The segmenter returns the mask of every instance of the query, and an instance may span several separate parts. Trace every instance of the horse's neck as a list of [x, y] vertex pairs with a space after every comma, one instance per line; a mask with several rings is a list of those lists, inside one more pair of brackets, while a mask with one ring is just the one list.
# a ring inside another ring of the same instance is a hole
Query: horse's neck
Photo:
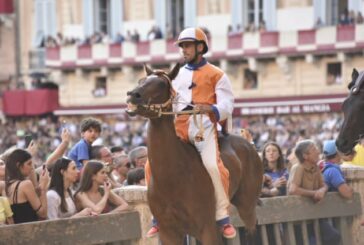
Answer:
[[154, 149], [152, 148], [157, 149], [162, 147], [166, 144], [171, 145], [169, 144], [173, 144], [178, 140], [175, 129], [173, 116], [165, 116], [155, 119], [151, 119], [149, 124], [148, 131], [148, 147]]
[[[183, 145], [177, 136], [174, 125], [174, 121], [172, 116], [166, 116], [156, 119], [151, 119], [148, 128], [148, 156], [152, 169], [153, 175], [156, 174], [158, 175], [163, 174], [163, 176], [174, 176], [174, 172], [179, 170], [179, 161], [177, 160], [183, 146]], [[166, 164], [170, 165], [174, 164], [176, 166], [173, 168], [166, 168]]]

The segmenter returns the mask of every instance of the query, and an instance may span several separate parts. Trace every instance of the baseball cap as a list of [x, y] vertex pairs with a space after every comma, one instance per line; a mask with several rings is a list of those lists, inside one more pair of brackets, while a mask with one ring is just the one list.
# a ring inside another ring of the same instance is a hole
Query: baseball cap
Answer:
[[325, 142], [324, 140], [323, 151], [324, 155], [327, 157], [334, 156], [337, 152], [337, 148], [335, 142], [335, 140], [326, 140]]

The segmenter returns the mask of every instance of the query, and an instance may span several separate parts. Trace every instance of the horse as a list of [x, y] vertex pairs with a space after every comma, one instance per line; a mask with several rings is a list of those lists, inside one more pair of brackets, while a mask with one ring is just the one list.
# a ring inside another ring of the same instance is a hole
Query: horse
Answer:
[[336, 145], [339, 151], [347, 156], [354, 154], [353, 149], [360, 137], [364, 136], [364, 119], [363, 115], [364, 107], [364, 71], [359, 72], [355, 69], [353, 69], [352, 74], [352, 81], [349, 83], [348, 88], [350, 92], [348, 96], [344, 101], [342, 107], [344, 114], [344, 120], [340, 129], [340, 131], [336, 141]]
[[[216, 245], [222, 243], [222, 237], [216, 224], [215, 215], [216, 209], [214, 191], [211, 179], [203, 164], [199, 154], [193, 145], [181, 141], [176, 134], [174, 123], [175, 116], [172, 109], [174, 91], [171, 83], [178, 73], [180, 67], [178, 63], [169, 73], [160, 70], [154, 71], [145, 65], [146, 77], [139, 80], [139, 85], [127, 93], [128, 115], [140, 115], [149, 119], [147, 134], [148, 157], [152, 176], [149, 182], [147, 195], [151, 212], [158, 221], [160, 229], [159, 236], [163, 245], [183, 244], [184, 235], [191, 235], [206, 245]], [[230, 182], [229, 195], [231, 203], [235, 205], [248, 233], [248, 237], [252, 238], [256, 225], [256, 206], [258, 202], [262, 184], [263, 168], [261, 160], [253, 146], [240, 136], [228, 134], [218, 138], [221, 157], [230, 174]]]

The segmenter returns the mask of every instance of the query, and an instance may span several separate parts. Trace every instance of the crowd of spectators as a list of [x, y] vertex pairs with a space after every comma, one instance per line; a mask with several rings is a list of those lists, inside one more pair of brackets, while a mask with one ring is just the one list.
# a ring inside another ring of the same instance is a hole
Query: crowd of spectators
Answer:
[[[260, 150], [267, 141], [276, 141], [282, 148], [284, 153], [288, 149], [294, 146], [297, 140], [308, 137], [317, 142], [322, 142], [328, 139], [336, 138], [337, 134], [343, 118], [341, 113], [328, 113], [324, 114], [290, 115], [277, 117], [273, 116], [260, 116], [238, 117], [234, 118], [234, 128], [237, 130], [241, 128], [249, 128], [252, 134], [255, 144]], [[71, 135], [71, 145], [75, 144], [79, 139], [79, 123], [82, 116], [55, 117], [36, 118], [8, 119], [7, 122], [0, 125], [0, 153], [15, 145], [20, 148], [25, 147], [25, 135], [31, 135], [37, 141], [39, 149], [38, 154], [34, 157], [39, 161], [43, 161], [47, 158], [48, 154], [54, 150], [61, 140], [59, 132], [63, 128], [68, 128]], [[128, 151], [134, 147], [146, 144], [146, 120], [141, 118], [131, 119], [125, 115], [119, 115], [115, 116], [106, 116], [100, 117], [102, 124], [102, 133], [96, 144], [102, 144], [108, 146], [119, 146]]]
[[[0, 209], [0, 224], [8, 224], [30, 222], [40, 220], [89, 216], [112, 212], [118, 212], [129, 208], [125, 200], [113, 193], [112, 188], [134, 185], [145, 186], [145, 165], [148, 158], [148, 150], [145, 146], [145, 120], [131, 120], [124, 115], [100, 117], [101, 121], [94, 118], [83, 119], [76, 117], [8, 120], [2, 127], [1, 152], [6, 152], [1, 156], [0, 173], [0, 191], [2, 195]], [[264, 167], [262, 197], [270, 197], [286, 195], [299, 195], [311, 197], [316, 203], [323, 199], [327, 191], [338, 191], [345, 198], [351, 199], [353, 191], [346, 183], [340, 167], [341, 161], [333, 140], [336, 136], [343, 116], [339, 113], [321, 114], [300, 115], [235, 118], [234, 124], [235, 129], [248, 128], [243, 135], [249, 141], [254, 141], [257, 150], [261, 156]], [[320, 220], [321, 234], [324, 244], [332, 244], [340, 242], [340, 235], [332, 224], [326, 220]], [[268, 239], [274, 244], [274, 228], [267, 225]], [[316, 235], [309, 226], [309, 239], [314, 240]], [[28, 146], [25, 135], [31, 135], [33, 140]], [[8, 176], [5, 183], [1, 181], [4, 177], [4, 163]], [[300, 237], [300, 227], [295, 229], [296, 237]], [[8, 149], [14, 145], [17, 149]], [[86, 151], [82, 152], [82, 146]]]

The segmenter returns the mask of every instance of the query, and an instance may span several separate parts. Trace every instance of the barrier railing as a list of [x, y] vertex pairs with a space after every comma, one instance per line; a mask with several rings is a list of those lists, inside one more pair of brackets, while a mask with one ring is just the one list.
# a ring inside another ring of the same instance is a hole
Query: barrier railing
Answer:
[[87, 217], [67, 219], [51, 220], [21, 224], [5, 226], [0, 227], [0, 244], [8, 245], [25, 244], [48, 245], [55, 244], [59, 245], [103, 244], [108, 243], [123, 245], [135, 244], [135, 241], [140, 239], [141, 235], [139, 212], [133, 211], [124, 213], [106, 214], [95, 217]]
[[[115, 192], [124, 197], [136, 211], [122, 213], [101, 215], [96, 217], [89, 217], [70, 219], [64, 219], [6, 226], [0, 227], [0, 244], [91, 244], [148, 245], [155, 245], [159, 244], [158, 238], [147, 239], [145, 235], [151, 224], [151, 214], [147, 202], [147, 192], [145, 187], [128, 187], [114, 190]], [[261, 244], [267, 245], [273, 239], [276, 245], [285, 244], [296, 245], [295, 230], [301, 230], [303, 244], [308, 244], [307, 225], [312, 225], [316, 234], [319, 234], [319, 219], [326, 218], [340, 231], [343, 245], [360, 245], [360, 226], [359, 221], [362, 210], [360, 193], [354, 193], [353, 200], [346, 200], [340, 197], [338, 193], [328, 193], [323, 201], [315, 204], [311, 199], [297, 196], [288, 196], [262, 199], [262, 205], [257, 207], [258, 228], [257, 237]], [[224, 243], [231, 245], [244, 244], [244, 238], [243, 223], [238, 216], [236, 210], [232, 207], [231, 214], [233, 224], [240, 229], [236, 238]], [[345, 174], [350, 175], [349, 182], [351, 185], [358, 175], [345, 169]], [[190, 237], [186, 243], [190, 245], [200, 244]], [[316, 245], [321, 244], [318, 236]]]
[[[344, 245], [361, 244], [354, 241], [355, 236], [352, 234], [353, 228], [353, 220], [360, 219], [361, 209], [360, 193], [355, 193], [352, 200], [346, 200], [340, 197], [338, 193], [328, 193], [323, 201], [315, 204], [311, 199], [297, 196], [288, 196], [272, 198], [262, 198], [262, 205], [257, 207], [258, 228], [257, 239], [264, 245], [268, 244], [268, 236], [273, 233], [276, 244], [286, 244], [295, 245], [294, 226], [298, 227], [303, 231], [302, 235], [308, 242], [307, 225], [313, 223], [315, 228], [315, 233], [319, 235], [319, 219], [326, 218], [339, 230]], [[133, 205], [140, 213], [141, 217], [142, 237], [136, 244], [141, 245], [155, 245], [159, 244], [158, 238], [149, 239], [144, 236], [151, 225], [151, 214], [146, 202], [147, 201], [145, 188], [130, 189], [130, 188], [125, 189], [121, 188], [116, 191]], [[237, 214], [234, 207], [231, 211], [233, 224], [241, 229], [244, 225]], [[244, 244], [244, 233], [242, 230], [235, 239], [230, 240], [228, 244], [233, 245]], [[198, 244], [194, 239], [189, 238], [187, 244], [191, 245]], [[317, 245], [321, 244], [318, 240]]]

